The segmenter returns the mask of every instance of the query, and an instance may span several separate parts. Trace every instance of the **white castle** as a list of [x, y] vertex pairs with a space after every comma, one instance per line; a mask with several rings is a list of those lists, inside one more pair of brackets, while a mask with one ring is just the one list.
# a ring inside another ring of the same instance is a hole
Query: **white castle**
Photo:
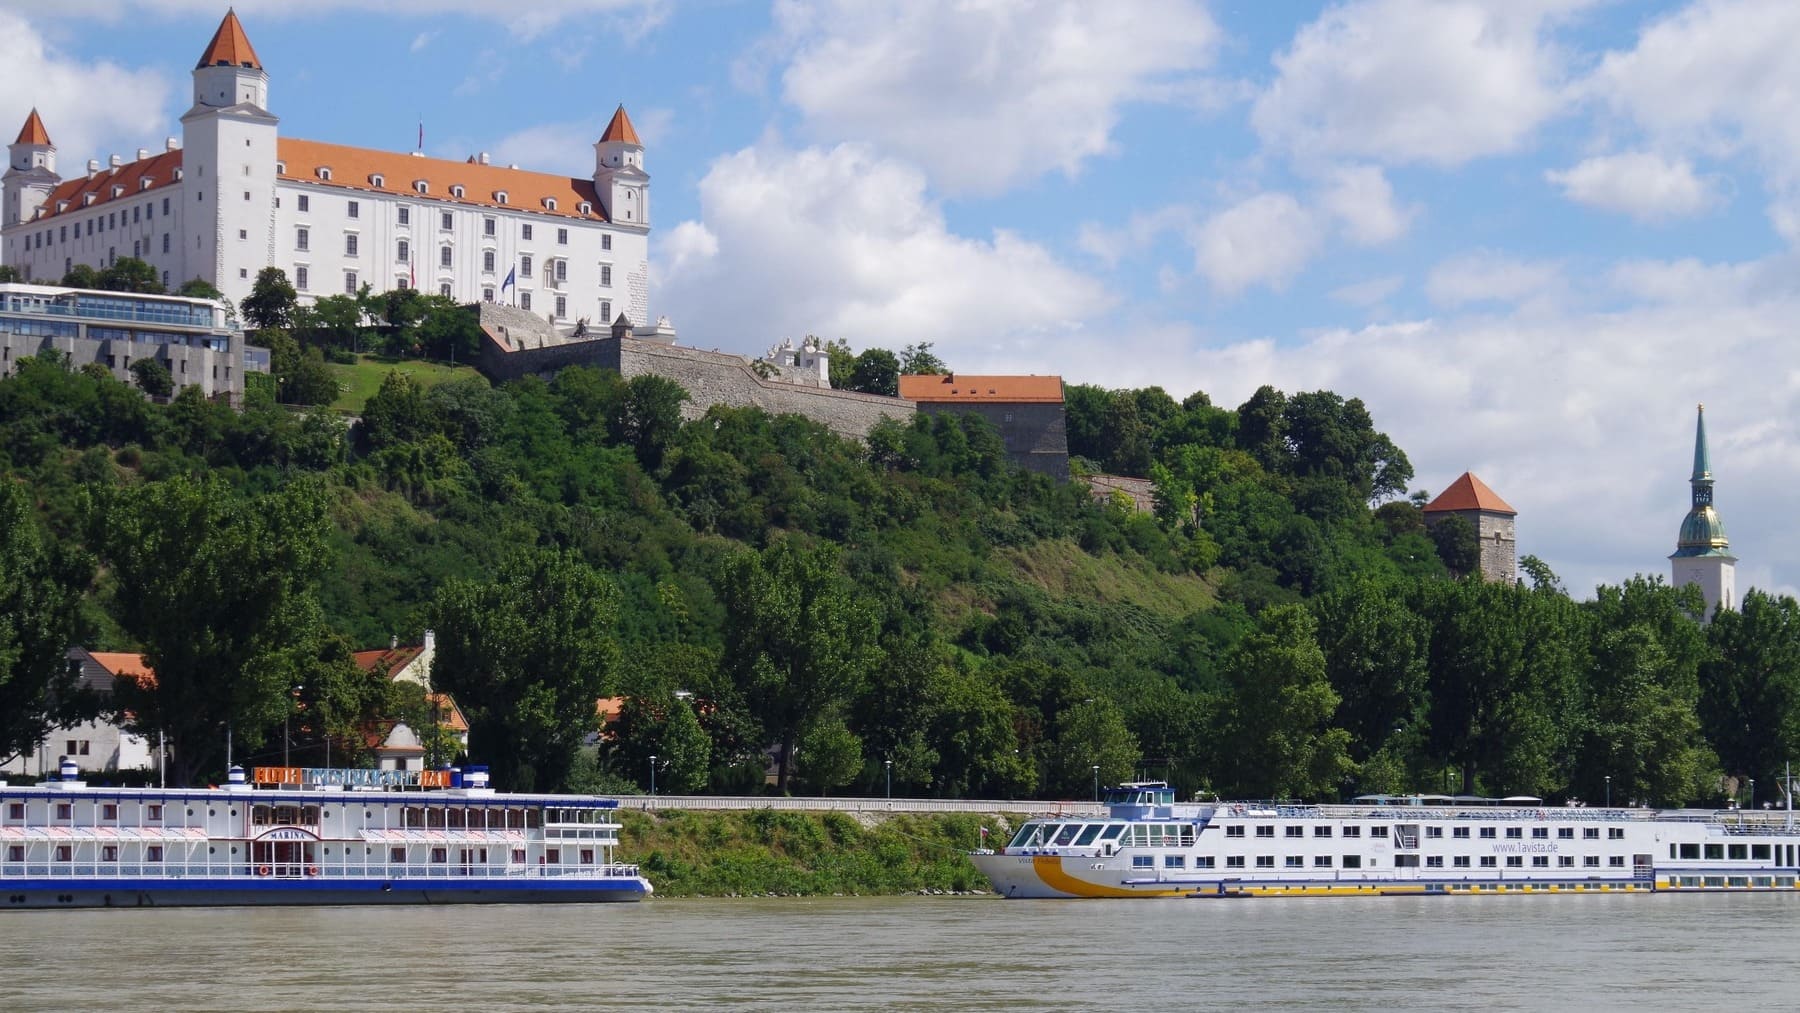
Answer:
[[31, 280], [54, 283], [78, 263], [103, 268], [123, 256], [136, 256], [155, 267], [168, 288], [200, 277], [236, 302], [249, 294], [259, 270], [270, 265], [283, 269], [304, 298], [372, 289], [421, 288], [465, 302], [500, 300], [566, 325], [579, 318], [647, 320], [648, 308], [649, 175], [643, 169], [644, 148], [622, 105], [596, 144], [592, 178], [571, 178], [490, 164], [485, 152], [463, 162], [281, 137], [269, 101], [269, 79], [234, 12], [228, 12], [193, 72], [193, 106], [181, 117], [182, 137], [168, 137], [161, 152], [89, 161], [85, 173], [66, 179], [57, 173], [57, 150], [35, 108], [8, 151], [0, 259]]

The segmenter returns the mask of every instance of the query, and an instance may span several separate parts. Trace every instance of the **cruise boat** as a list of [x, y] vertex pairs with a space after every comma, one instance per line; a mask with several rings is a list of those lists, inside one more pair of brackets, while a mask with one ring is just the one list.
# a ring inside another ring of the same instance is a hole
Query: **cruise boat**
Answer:
[[73, 762], [64, 761], [60, 779], [32, 787], [0, 786], [0, 908], [238, 905], [513, 903], [637, 901], [653, 891], [636, 866], [614, 861], [620, 826], [612, 817], [618, 801], [599, 797], [498, 793], [489, 788], [486, 771], [395, 771], [276, 767], [232, 770], [220, 789], [99, 788], [81, 782]]
[[1014, 898], [1356, 896], [1408, 894], [1619, 893], [1714, 891], [1793, 891], [1800, 866], [1800, 839], [1791, 810], [1770, 812], [1545, 806], [1537, 797], [1495, 799], [1425, 795], [1360, 797], [1349, 804], [1312, 805], [1265, 802], [1179, 802], [1164, 782], [1137, 782], [1107, 790], [1105, 816], [1044, 815], [1025, 822], [1004, 848], [973, 851], [971, 859], [1001, 895]]

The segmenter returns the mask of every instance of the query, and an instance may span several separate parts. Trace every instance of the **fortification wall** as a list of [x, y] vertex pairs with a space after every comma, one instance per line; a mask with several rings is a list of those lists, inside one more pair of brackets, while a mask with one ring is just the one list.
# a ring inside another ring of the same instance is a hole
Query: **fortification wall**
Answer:
[[947, 412], [979, 415], [987, 419], [999, 434], [1012, 462], [1022, 468], [1066, 480], [1069, 476], [1065, 406], [1061, 403], [947, 403], [925, 402], [918, 406], [920, 411], [932, 414]]
[[697, 418], [715, 403], [736, 407], [757, 407], [771, 414], [801, 414], [825, 425], [840, 435], [863, 440], [871, 429], [885, 417], [908, 424], [917, 407], [909, 400], [772, 381], [759, 376], [741, 356], [626, 338], [608, 340], [614, 342], [618, 373], [627, 379], [640, 375], [657, 375], [680, 384], [692, 398], [683, 408], [685, 418]]

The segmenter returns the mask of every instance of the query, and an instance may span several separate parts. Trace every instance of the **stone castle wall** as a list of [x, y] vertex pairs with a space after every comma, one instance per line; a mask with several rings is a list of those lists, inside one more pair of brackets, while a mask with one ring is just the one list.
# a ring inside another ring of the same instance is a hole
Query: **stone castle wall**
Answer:
[[948, 413], [980, 415], [988, 420], [999, 434], [1012, 462], [1019, 467], [1065, 480], [1069, 475], [1065, 407], [1063, 403], [1045, 404], [1040, 403], [1002, 404], [972, 402], [950, 403], [924, 402], [917, 407], [919, 411], [930, 414]]
[[1444, 511], [1426, 514], [1427, 526], [1434, 526], [1444, 518], [1452, 516], [1461, 517], [1471, 525], [1476, 533], [1478, 545], [1478, 567], [1484, 579], [1493, 582], [1517, 582], [1517, 552], [1514, 517], [1480, 510], [1458, 511]]

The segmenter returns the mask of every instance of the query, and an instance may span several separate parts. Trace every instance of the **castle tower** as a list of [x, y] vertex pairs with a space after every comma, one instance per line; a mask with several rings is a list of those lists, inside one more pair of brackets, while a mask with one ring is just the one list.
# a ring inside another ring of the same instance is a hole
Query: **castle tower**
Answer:
[[56, 150], [37, 111], [33, 108], [14, 142], [9, 147], [9, 167], [0, 181], [5, 193], [4, 224], [10, 225], [31, 219], [60, 181], [56, 171]]
[[181, 118], [184, 133], [182, 176], [184, 188], [195, 193], [183, 221], [197, 223], [184, 238], [180, 276], [204, 278], [236, 303], [248, 295], [257, 272], [274, 261], [277, 118], [267, 111], [268, 77], [234, 11], [229, 10], [193, 71], [193, 105]]
[[1465, 519], [1475, 531], [1479, 545], [1478, 568], [1485, 580], [1515, 582], [1517, 578], [1515, 520], [1517, 512], [1476, 476], [1466, 471], [1423, 509], [1427, 527], [1434, 527], [1453, 515]]
[[643, 168], [644, 147], [621, 103], [600, 139], [595, 143], [596, 165], [594, 176], [595, 191], [613, 225], [645, 230], [649, 228], [648, 187], [650, 178]]
[[1691, 506], [1681, 525], [1677, 550], [1670, 556], [1673, 586], [1699, 585], [1706, 602], [1702, 621], [1708, 621], [1720, 609], [1734, 609], [1737, 603], [1735, 592], [1735, 558], [1729, 553], [1729, 544], [1722, 522], [1713, 505], [1713, 479], [1704, 423], [1704, 408], [1703, 404], [1697, 408], [1696, 434], [1692, 474], [1690, 478]]

